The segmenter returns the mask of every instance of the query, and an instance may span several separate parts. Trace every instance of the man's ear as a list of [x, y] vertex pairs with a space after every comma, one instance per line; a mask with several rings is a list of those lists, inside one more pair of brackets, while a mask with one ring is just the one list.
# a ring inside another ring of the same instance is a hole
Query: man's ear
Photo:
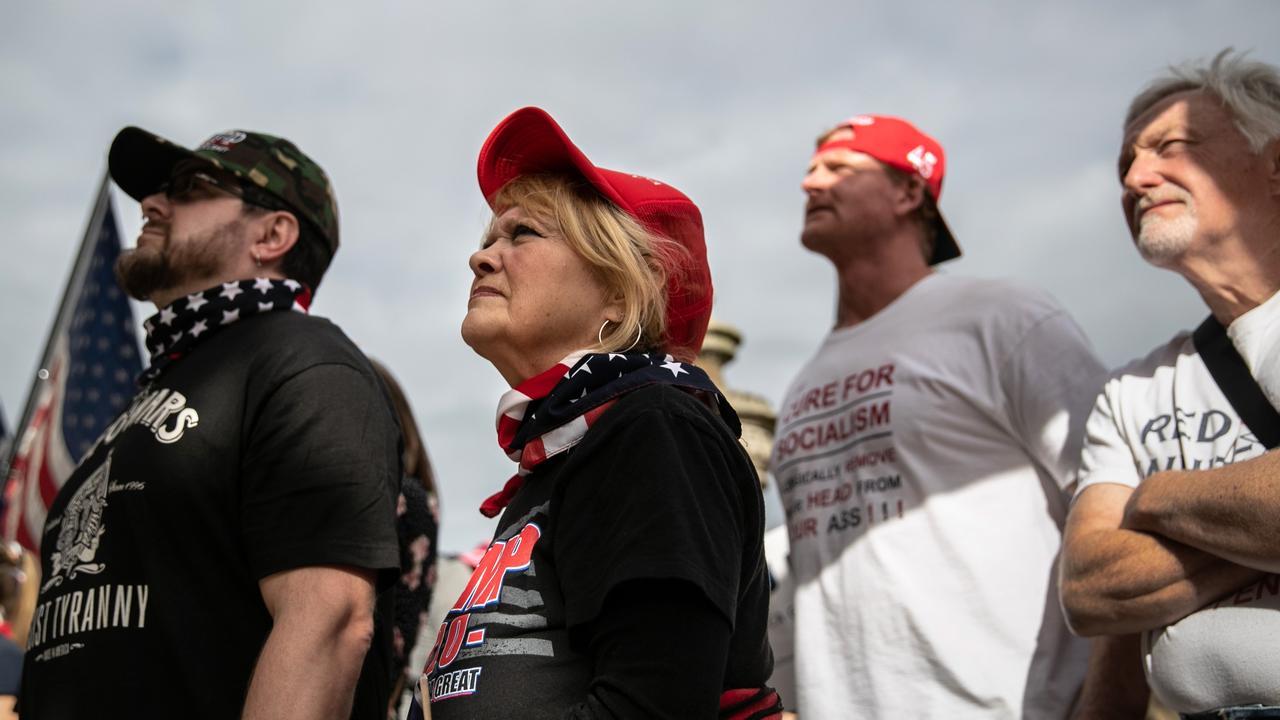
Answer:
[[1269, 190], [1273, 198], [1280, 200], [1280, 137], [1267, 144], [1263, 151], [1263, 155], [1266, 161], [1268, 184]]
[[261, 225], [263, 232], [254, 242], [253, 251], [255, 260], [259, 263], [271, 264], [279, 260], [291, 250], [298, 240], [300, 232], [299, 221], [292, 213], [285, 211], [273, 211], [256, 220]]
[[908, 215], [914, 212], [924, 203], [925, 183], [923, 179], [916, 175], [912, 174], [907, 177], [905, 182], [901, 183], [897, 209], [901, 215]]

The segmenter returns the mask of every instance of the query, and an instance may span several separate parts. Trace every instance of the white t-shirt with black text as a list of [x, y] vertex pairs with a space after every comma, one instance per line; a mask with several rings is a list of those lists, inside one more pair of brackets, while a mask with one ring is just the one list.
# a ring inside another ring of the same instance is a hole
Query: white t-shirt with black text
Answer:
[[[1100, 483], [1115, 483], [1135, 488], [1148, 476], [1160, 470], [1207, 469], [1257, 457], [1266, 450], [1235, 412], [1196, 351], [1190, 334], [1183, 332], [1147, 356], [1116, 371], [1106, 385], [1087, 424], [1079, 490]], [[1280, 634], [1280, 576], [1269, 575], [1163, 629], [1144, 633], [1144, 665], [1151, 688], [1169, 708], [1188, 714], [1240, 704], [1280, 704], [1280, 648], [1265, 639]], [[1280, 375], [1275, 371], [1275, 349], [1280, 346], [1280, 298], [1279, 294], [1233, 322], [1227, 333], [1273, 403], [1280, 397]]]

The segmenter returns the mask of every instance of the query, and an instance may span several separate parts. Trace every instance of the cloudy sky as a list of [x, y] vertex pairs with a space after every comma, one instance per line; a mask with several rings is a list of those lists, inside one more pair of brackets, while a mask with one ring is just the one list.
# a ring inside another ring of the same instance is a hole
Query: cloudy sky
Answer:
[[[0, 398], [9, 425], [17, 422], [115, 131], [132, 123], [192, 146], [218, 130], [244, 128], [288, 136], [328, 169], [338, 192], [344, 242], [313, 310], [332, 319], [401, 378], [418, 415], [443, 491], [443, 549], [460, 551], [488, 537], [490, 525], [474, 508], [512, 472], [494, 440], [491, 415], [504, 384], [458, 337], [470, 276], [465, 263], [488, 216], [475, 182], [475, 156], [487, 132], [507, 113], [529, 103], [547, 108], [596, 163], [661, 178], [686, 191], [703, 209], [717, 291], [716, 314], [744, 330], [746, 346], [728, 372], [729, 383], [776, 401], [832, 321], [833, 273], [797, 245], [803, 199], [798, 185], [816, 133], [840, 119], [861, 111], [903, 115], [940, 139], [949, 156], [941, 206], [965, 253], [946, 273], [1012, 277], [1049, 290], [1075, 315], [1109, 366], [1145, 351], [1206, 314], [1196, 295], [1179, 278], [1144, 266], [1131, 247], [1119, 210], [1115, 163], [1120, 120], [1129, 98], [1162, 66], [1234, 46], [1279, 64], [1280, 1], [1130, 2], [744, 2], [740, 0], [613, 2], [572, 0], [389, 3], [89, 1], [11, 4], [0, 27]], [[116, 193], [125, 238], [136, 237], [137, 204]]]

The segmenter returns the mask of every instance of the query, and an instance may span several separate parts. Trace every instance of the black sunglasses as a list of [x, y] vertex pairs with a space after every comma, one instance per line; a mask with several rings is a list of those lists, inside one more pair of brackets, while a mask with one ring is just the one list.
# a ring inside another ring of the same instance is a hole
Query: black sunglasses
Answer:
[[199, 199], [208, 195], [202, 186], [211, 187], [238, 198], [247, 204], [270, 210], [281, 210], [286, 209], [269, 195], [233, 179], [220, 179], [204, 172], [196, 171], [181, 173], [173, 177], [157, 191], [164, 193], [169, 200], [182, 202]]

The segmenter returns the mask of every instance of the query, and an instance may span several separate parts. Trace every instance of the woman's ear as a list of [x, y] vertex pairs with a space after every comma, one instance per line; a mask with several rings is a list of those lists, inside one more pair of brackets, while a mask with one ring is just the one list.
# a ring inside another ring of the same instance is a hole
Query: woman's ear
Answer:
[[619, 291], [614, 294], [607, 302], [604, 309], [604, 313], [603, 317], [612, 323], [620, 323], [625, 314], [625, 296]]

